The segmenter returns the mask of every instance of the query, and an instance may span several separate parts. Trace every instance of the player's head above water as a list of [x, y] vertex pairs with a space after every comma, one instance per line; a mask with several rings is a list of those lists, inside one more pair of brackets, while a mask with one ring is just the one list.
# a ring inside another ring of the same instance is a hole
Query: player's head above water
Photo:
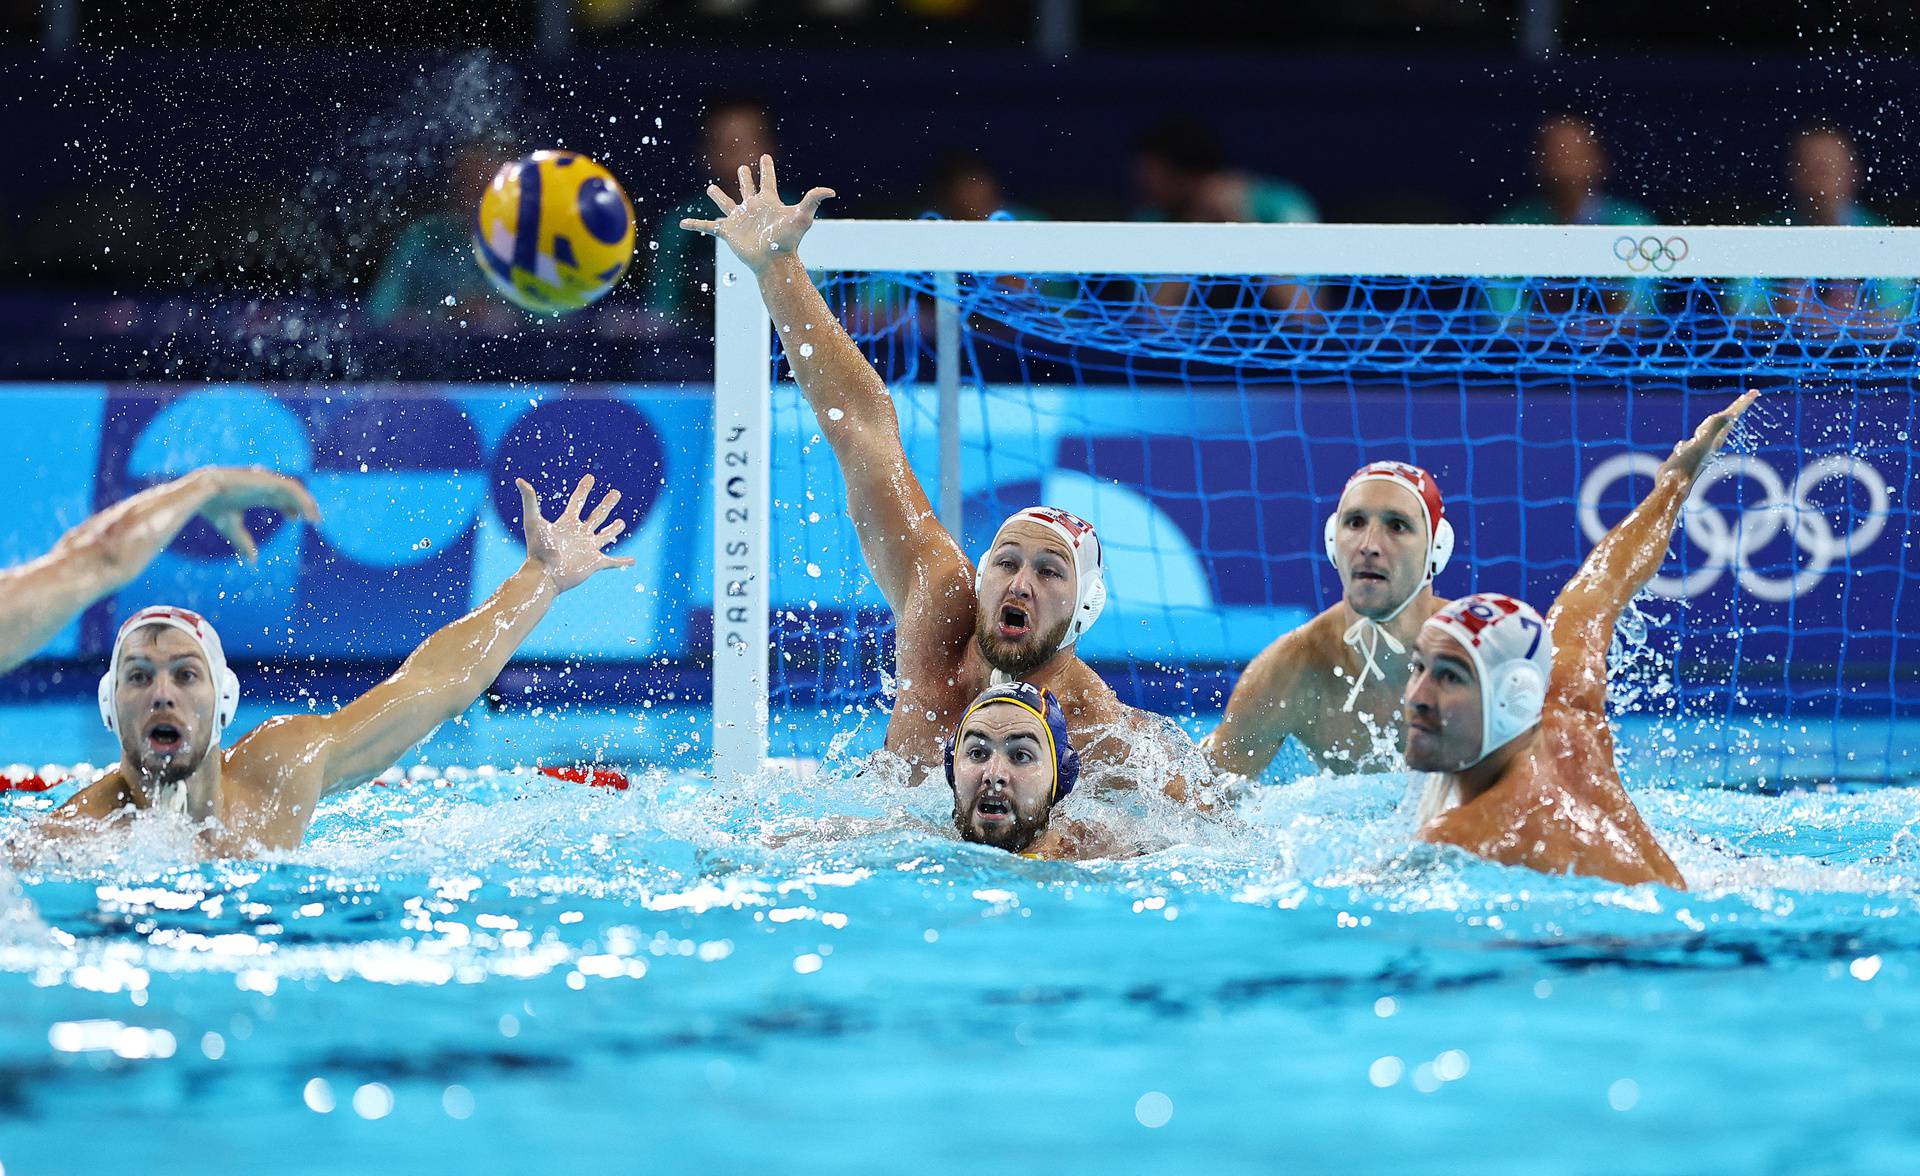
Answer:
[[1074, 643], [1100, 615], [1106, 601], [1101, 543], [1092, 525], [1067, 511], [1039, 505], [1018, 511], [1003, 522], [976, 569], [976, 643], [990, 666], [1015, 679], [1040, 667], [1059, 650]]
[[1013, 682], [988, 688], [969, 705], [947, 749], [946, 772], [953, 795], [953, 819], [962, 838], [1019, 853], [1034, 843], [1047, 825], [1053, 806], [1072, 792], [1080, 771], [1079, 756], [1068, 741], [1067, 725], [1060, 702], [1051, 692], [1027, 683]]
[[218, 634], [202, 616], [190, 610], [171, 606], [152, 606], [139, 611], [122, 625], [115, 640], [110, 663], [97, 688], [102, 720], [120, 739], [123, 764], [153, 784], [174, 784], [189, 777], [219, 744], [225, 727], [232, 722], [238, 705], [239, 682], [228, 666]]
[[1399, 615], [1448, 565], [1454, 546], [1454, 535], [1437, 482], [1426, 470], [1408, 463], [1385, 461], [1365, 465], [1348, 480], [1333, 514], [1325, 521], [1325, 550], [1340, 574], [1345, 602], [1362, 617], [1383, 623]]
[[1534, 727], [1540, 719], [1555, 648], [1540, 614], [1520, 600], [1494, 593], [1479, 593], [1456, 600], [1425, 621], [1415, 645], [1413, 673], [1406, 688], [1404, 712], [1407, 729], [1406, 763], [1415, 770], [1448, 773], [1466, 771]]

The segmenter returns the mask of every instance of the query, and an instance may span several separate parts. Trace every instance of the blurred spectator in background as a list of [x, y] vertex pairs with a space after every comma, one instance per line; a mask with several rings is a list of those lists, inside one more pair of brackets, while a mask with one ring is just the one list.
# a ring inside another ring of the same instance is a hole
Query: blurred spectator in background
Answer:
[[[659, 220], [651, 237], [640, 244], [640, 256], [651, 262], [645, 278], [645, 299], [648, 309], [677, 325], [698, 328], [711, 325], [713, 267], [708, 249], [692, 250], [700, 236], [678, 228], [681, 219], [709, 217], [713, 207], [704, 186]], [[760, 155], [776, 153], [772, 118], [764, 103], [747, 96], [722, 96], [709, 101], [702, 121], [702, 166], [709, 181], [737, 191], [736, 173], [743, 164], [757, 167]]]
[[[1915, 296], [1914, 284], [1897, 278], [1865, 282], [1859, 280], [1743, 282], [1735, 290], [1736, 311], [1792, 318], [1800, 330], [1826, 336], [1846, 334], [1881, 334], [1909, 312]], [[1802, 128], [1789, 143], [1786, 171], [1787, 205], [1763, 224], [1826, 227], [1884, 227], [1888, 220], [1858, 202], [1860, 174], [1853, 143], [1847, 134], [1826, 124]]]
[[1203, 126], [1187, 119], [1172, 119], [1154, 126], [1134, 142], [1133, 174], [1141, 205], [1135, 213], [1135, 220], [1156, 221], [1278, 223], [1315, 222], [1319, 219], [1315, 205], [1303, 189], [1285, 181], [1228, 170], [1217, 138]]
[[942, 157], [936, 164], [930, 180], [931, 211], [947, 220], [986, 220], [999, 213], [1015, 221], [1044, 219], [1036, 210], [1007, 202], [998, 172], [980, 155], [957, 151]]
[[520, 319], [506, 303], [495, 296], [474, 255], [471, 240], [478, 202], [499, 167], [515, 158], [509, 145], [493, 140], [475, 140], [459, 146], [449, 162], [445, 204], [410, 221], [400, 233], [382, 265], [366, 305], [367, 315], [379, 326], [403, 331], [441, 329], [461, 321], [484, 330], [511, 330]]
[[1786, 225], [1879, 227], [1888, 222], [1858, 202], [1859, 171], [1853, 145], [1847, 134], [1828, 126], [1815, 126], [1801, 130], [1790, 144], [1787, 173], [1789, 204], [1774, 223]]
[[1640, 205], [1605, 193], [1604, 188], [1611, 162], [1592, 125], [1578, 116], [1563, 114], [1548, 118], [1536, 132], [1535, 167], [1541, 195], [1515, 204], [1496, 217], [1496, 223], [1513, 224], [1604, 225], [1634, 225], [1655, 223], [1651, 214]]
[[[1319, 221], [1316, 207], [1303, 188], [1279, 179], [1227, 169], [1219, 142], [1208, 129], [1189, 119], [1170, 119], [1153, 127], [1134, 141], [1133, 178], [1141, 203], [1133, 218], [1140, 221], [1266, 223], [1309, 223]], [[1269, 308], [1293, 312], [1315, 312], [1316, 294], [1313, 286], [1291, 278], [1272, 278], [1262, 287], [1261, 302]], [[1224, 288], [1195, 292], [1192, 282], [1162, 280], [1146, 287], [1147, 300], [1161, 308], [1178, 308], [1196, 296], [1205, 301], [1231, 302], [1238, 292]]]
[[[1535, 171], [1541, 194], [1510, 207], [1494, 218], [1495, 223], [1521, 225], [1641, 225], [1654, 223], [1654, 217], [1642, 206], [1604, 192], [1611, 160], [1591, 123], [1569, 113], [1548, 117], [1538, 129], [1535, 142]], [[1605, 337], [1622, 328], [1624, 318], [1651, 310], [1655, 293], [1651, 281], [1636, 280], [1598, 291], [1606, 313], [1569, 320], [1566, 331], [1592, 337]], [[1491, 311], [1505, 318], [1525, 304], [1516, 288], [1491, 282], [1484, 291]], [[1539, 290], [1540, 306], [1555, 315], [1567, 315], [1579, 299], [1574, 290]]]

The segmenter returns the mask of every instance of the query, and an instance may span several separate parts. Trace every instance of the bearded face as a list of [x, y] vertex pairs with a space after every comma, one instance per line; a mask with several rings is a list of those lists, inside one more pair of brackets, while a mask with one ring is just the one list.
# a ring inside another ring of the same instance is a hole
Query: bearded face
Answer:
[[1016, 521], [1003, 528], [982, 569], [977, 597], [975, 639], [980, 652], [991, 666], [1018, 679], [1044, 665], [1061, 647], [1073, 620], [1078, 590], [1073, 556], [1048, 528], [1029, 521]]
[[187, 635], [171, 626], [146, 626], [128, 637], [115, 668], [115, 712], [123, 759], [151, 785], [168, 786], [184, 781], [197, 770], [212, 747], [217, 704], [217, 689], [200, 647]]
[[1405, 762], [1415, 771], [1458, 772], [1476, 761], [1482, 751], [1482, 688], [1466, 650], [1453, 637], [1423, 630], [1416, 642], [1412, 660], [1413, 669], [1404, 693], [1402, 710], [1406, 737]]
[[955, 827], [964, 839], [1017, 853], [1026, 850], [1045, 831], [1051, 812], [1057, 764], [1047, 753], [1047, 731], [1039, 719], [1019, 707], [1005, 704], [984, 706], [970, 715], [959, 735], [954, 752], [953, 811]]

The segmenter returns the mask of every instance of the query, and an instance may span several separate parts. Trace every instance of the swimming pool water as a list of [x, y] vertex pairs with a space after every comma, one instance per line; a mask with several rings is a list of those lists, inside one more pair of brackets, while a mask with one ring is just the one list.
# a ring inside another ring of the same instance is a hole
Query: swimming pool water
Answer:
[[[324, 804], [308, 846], [270, 861], [199, 864], [185, 859], [185, 831], [156, 818], [112, 850], [26, 871], [0, 930], [0, 1163], [6, 1172], [710, 1171], [1904, 1172], [1920, 1152], [1920, 791], [1901, 782], [1743, 792], [1689, 768], [1691, 737], [1642, 726], [1627, 734], [1636, 798], [1694, 887], [1688, 894], [1544, 876], [1406, 846], [1402, 776], [1321, 779], [1252, 789], [1227, 823], [1197, 822], [1135, 798], [1067, 802], [1134, 818], [1168, 846], [1136, 860], [1075, 865], [1026, 861], [952, 840], [941, 795], [829, 771], [722, 790], [683, 770], [640, 771], [624, 793], [513, 772], [364, 788]], [[626, 765], [691, 763], [704, 714], [473, 712], [411, 757], [434, 765], [580, 760], [584, 746]], [[83, 706], [0, 712], [34, 760], [104, 759]], [[0, 824], [24, 820], [58, 794], [0, 800]]]

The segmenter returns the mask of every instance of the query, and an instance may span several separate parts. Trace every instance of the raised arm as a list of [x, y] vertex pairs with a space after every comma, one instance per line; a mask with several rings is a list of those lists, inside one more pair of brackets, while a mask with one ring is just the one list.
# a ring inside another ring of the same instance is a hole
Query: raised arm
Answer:
[[889, 605], [901, 616], [919, 616], [930, 593], [943, 590], [968, 561], [952, 536], [938, 523], [926, 494], [906, 459], [896, 411], [887, 387], [815, 288], [796, 251], [821, 202], [835, 194], [827, 188], [813, 188], [793, 207], [779, 201], [772, 158], [763, 155], [758, 186], [747, 166], [738, 170], [742, 200], [736, 204], [716, 183], [707, 192], [724, 215], [719, 220], [682, 220], [684, 229], [718, 236], [753, 271], [788, 360], [846, 479], [850, 511], [871, 573]]
[[1706, 461], [1719, 449], [1729, 429], [1758, 395], [1758, 391], [1749, 391], [1729, 407], [1704, 419], [1693, 436], [1679, 443], [1657, 472], [1654, 487], [1645, 500], [1603, 537], [1562, 591], [1546, 619], [1556, 648], [1547, 700], [1604, 715], [1607, 655], [1616, 621], [1628, 603], [1645, 587], [1664, 561], [1678, 516]]
[[1282, 742], [1296, 730], [1295, 717], [1305, 711], [1302, 701], [1297, 698], [1300, 676], [1296, 644], [1298, 633], [1290, 633], [1276, 640], [1252, 660], [1234, 687], [1219, 725], [1200, 744], [1211, 768], [1218, 773], [1255, 779], [1267, 768]]
[[297, 480], [256, 468], [208, 467], [136, 494], [95, 515], [68, 532], [46, 556], [0, 572], [0, 672], [11, 668], [28, 658], [90, 604], [133, 581], [194, 517], [206, 518], [250, 562], [258, 551], [244, 524], [244, 510], [259, 506], [316, 522], [319, 510], [306, 488]]
[[[268, 758], [293, 757], [318, 763], [318, 795], [325, 795], [375, 778], [437, 726], [465, 711], [496, 677], [559, 596], [605, 568], [632, 566], [633, 560], [602, 553], [624, 530], [624, 520], [608, 520], [621, 495], [610, 491], [590, 513], [582, 517], [594, 482], [590, 475], [580, 480], [558, 521], [544, 520], [537, 495], [525, 480], [519, 480], [528, 553], [523, 565], [478, 608], [429, 636], [392, 676], [331, 716], [296, 716], [261, 726], [237, 747], [234, 754], [260, 754]], [[282, 797], [310, 813], [312, 797]]]

